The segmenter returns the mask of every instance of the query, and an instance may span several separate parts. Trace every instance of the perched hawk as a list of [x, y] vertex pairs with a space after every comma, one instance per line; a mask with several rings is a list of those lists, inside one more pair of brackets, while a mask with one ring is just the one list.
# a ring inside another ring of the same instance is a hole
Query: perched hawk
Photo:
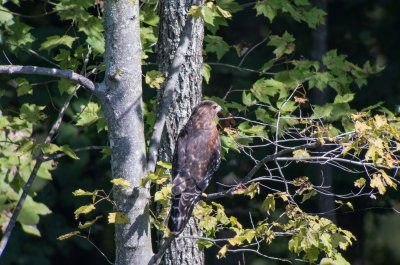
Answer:
[[177, 235], [182, 231], [189, 219], [196, 203], [201, 195], [208, 185], [213, 174], [219, 166], [221, 158], [221, 146], [217, 128], [214, 122], [214, 118], [221, 109], [221, 107], [213, 101], [206, 100], [199, 103], [194, 109], [187, 123], [178, 135], [173, 158], [172, 171], [173, 178], [172, 193], [172, 206], [169, 215], [168, 227], [173, 234]]

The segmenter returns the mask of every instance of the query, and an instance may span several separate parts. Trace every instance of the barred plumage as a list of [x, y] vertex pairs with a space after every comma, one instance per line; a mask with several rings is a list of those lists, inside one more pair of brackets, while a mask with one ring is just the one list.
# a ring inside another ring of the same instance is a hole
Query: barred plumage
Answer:
[[207, 100], [199, 103], [193, 110], [192, 114], [187, 123], [181, 131], [177, 139], [173, 160], [172, 176], [174, 177], [172, 189], [172, 204], [169, 216], [168, 227], [173, 234], [178, 234], [182, 231], [189, 219], [196, 203], [208, 185], [213, 173], [218, 169], [221, 158], [221, 146], [218, 131], [213, 119], [221, 109], [219, 105], [212, 101]]

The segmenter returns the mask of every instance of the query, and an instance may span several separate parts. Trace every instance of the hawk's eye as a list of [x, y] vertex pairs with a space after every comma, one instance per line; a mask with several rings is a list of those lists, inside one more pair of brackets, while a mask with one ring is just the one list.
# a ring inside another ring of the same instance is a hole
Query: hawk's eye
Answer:
[[213, 109], [216, 109], [218, 107], [215, 105], [214, 104]]

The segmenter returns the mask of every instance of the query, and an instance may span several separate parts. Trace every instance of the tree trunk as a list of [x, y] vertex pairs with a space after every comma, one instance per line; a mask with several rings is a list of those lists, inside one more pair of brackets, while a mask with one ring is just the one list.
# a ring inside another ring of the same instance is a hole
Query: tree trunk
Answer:
[[139, 1], [123, 0], [106, 0], [105, 5], [105, 60], [106, 68], [105, 79], [98, 92], [103, 111], [107, 122], [111, 151], [111, 162], [113, 178], [123, 178], [131, 183], [132, 189], [123, 189], [115, 186], [114, 199], [118, 206], [118, 211], [126, 213], [131, 223], [115, 225], [116, 256], [115, 265], [134, 265], [147, 263], [152, 255], [151, 238], [150, 234], [148, 204], [150, 195], [148, 189], [139, 187], [140, 180], [145, 174], [146, 159], [142, 109], [142, 92], [141, 51], [139, 21]]
[[[200, 101], [202, 93], [202, 47], [204, 32], [203, 21], [199, 18], [194, 25], [191, 41], [186, 57], [185, 63], [183, 64], [179, 74], [179, 80], [174, 91], [174, 98], [167, 117], [165, 130], [162, 138], [161, 147], [159, 151], [159, 159], [165, 161], [171, 161], [175, 146], [176, 139], [180, 131], [187, 121], [191, 113], [191, 109]], [[179, 0], [170, 1], [166, 0], [160, 1], [160, 25], [159, 38], [157, 46], [158, 64], [161, 71], [166, 75], [173, 59], [185, 24], [187, 11], [193, 3], [189, 0], [185, 1]], [[187, 238], [175, 240], [165, 254], [163, 260], [164, 264], [172, 265], [173, 264], [185, 265], [204, 264], [204, 253], [198, 247], [195, 241]], [[181, 235], [186, 236], [199, 236], [200, 231], [197, 228], [194, 218], [191, 218]]]

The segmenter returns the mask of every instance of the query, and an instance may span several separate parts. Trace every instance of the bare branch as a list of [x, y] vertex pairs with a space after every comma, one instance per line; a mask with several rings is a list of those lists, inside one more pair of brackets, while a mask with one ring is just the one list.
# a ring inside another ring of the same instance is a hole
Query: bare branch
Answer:
[[168, 115], [168, 109], [171, 104], [173, 97], [173, 92], [178, 80], [179, 73], [182, 66], [185, 60], [185, 58], [189, 45], [192, 34], [194, 19], [192, 16], [188, 15], [186, 21], [185, 26], [182, 32], [179, 44], [176, 50], [174, 59], [168, 72], [168, 79], [164, 89], [163, 99], [160, 107], [156, 121], [153, 128], [153, 132], [150, 143], [148, 158], [147, 171], [150, 172], [154, 171], [157, 159], [157, 155], [161, 140], [162, 134], [164, 129], [167, 113]]
[[225, 63], [213, 62], [205, 62], [210, 65], [221, 66], [230, 68], [243, 72], [248, 72], [263, 75], [274, 75], [275, 73], [270, 72], [260, 71], [248, 68], [243, 67], [230, 64]]
[[[275, 160], [279, 157], [283, 155], [287, 154], [300, 149], [311, 149], [320, 146], [320, 142], [313, 142], [315, 143], [311, 143], [298, 146], [285, 149], [274, 154], [265, 157], [256, 164], [250, 171], [247, 175], [238, 185], [243, 184], [249, 181], [255, 174], [265, 163], [270, 162]], [[222, 192], [210, 194], [207, 195], [206, 201], [214, 200], [215, 199], [230, 196], [232, 196], [237, 187], [236, 185], [235, 187], [234, 187]]]
[[36, 162], [34, 168], [33, 168], [26, 184], [23, 188], [23, 191], [21, 196], [18, 202], [8, 223], [5, 231], [3, 237], [0, 242], [0, 257], [1, 257], [8, 242], [16, 222], [19, 214], [22, 209], [23, 205], [32, 185], [33, 182], [41, 165], [43, 161], [40, 158], [40, 154], [35, 157]]
[[49, 68], [33, 66], [28, 66], [6, 65], [0, 65], [0, 74], [32, 74], [37, 75], [54, 76], [64, 78], [75, 82], [82, 86], [90, 91], [95, 92], [96, 90], [96, 85], [92, 81], [85, 77], [70, 70], [62, 70], [54, 68]]

